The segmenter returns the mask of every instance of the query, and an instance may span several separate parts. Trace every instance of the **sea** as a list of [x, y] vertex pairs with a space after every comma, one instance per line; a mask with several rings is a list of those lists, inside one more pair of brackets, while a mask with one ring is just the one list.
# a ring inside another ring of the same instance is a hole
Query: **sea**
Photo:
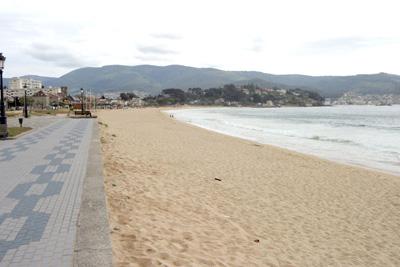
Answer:
[[348, 105], [346, 106], [305, 107], [259, 108], [235, 107], [169, 110], [168, 113], [173, 114], [176, 119], [213, 131], [262, 143], [272, 145], [339, 162], [379, 170], [400, 176], [400, 105], [386, 106], [362, 106]]

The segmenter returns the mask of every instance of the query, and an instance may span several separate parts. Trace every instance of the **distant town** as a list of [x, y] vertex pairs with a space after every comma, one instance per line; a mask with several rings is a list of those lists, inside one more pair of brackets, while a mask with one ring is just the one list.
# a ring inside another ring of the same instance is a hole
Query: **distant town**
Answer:
[[262, 88], [256, 85], [252, 84], [237, 86], [233, 84], [228, 84], [218, 88], [200, 89], [202, 88], [190, 88], [185, 91], [181, 89], [171, 88], [162, 90], [160, 94], [153, 96], [136, 91], [126, 92], [113, 92], [100, 94], [84, 88], [84, 94], [79, 93], [71, 94], [66, 86], [57, 87], [45, 86], [41, 81], [28, 78], [11, 78], [5, 91], [6, 105], [8, 110], [19, 109], [26, 101], [30, 109], [47, 109], [70, 108], [72, 109], [83, 102], [85, 103], [85, 109], [99, 108], [100, 109], [108, 109], [130, 107], [185, 105], [243, 106], [264, 107], [301, 106], [305, 107], [329, 105], [385, 105], [400, 104], [400, 95], [359, 95], [355, 93], [349, 92], [336, 99], [324, 98], [317, 93], [301, 89], [285, 89], [276, 87], [270, 88]]
[[390, 94], [378, 95], [370, 94], [362, 95], [352, 92], [348, 92], [344, 94], [341, 97], [336, 100], [334, 100], [326, 99], [326, 104], [339, 105], [389, 105], [400, 104], [400, 95]]

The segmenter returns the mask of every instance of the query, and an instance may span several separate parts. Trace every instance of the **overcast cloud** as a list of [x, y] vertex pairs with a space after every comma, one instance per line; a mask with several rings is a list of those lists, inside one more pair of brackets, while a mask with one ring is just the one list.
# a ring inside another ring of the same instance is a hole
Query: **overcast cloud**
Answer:
[[95, 61], [91, 62], [84, 57], [83, 56], [78, 58], [75, 54], [69, 51], [61, 45], [52, 46], [47, 44], [37, 43], [33, 43], [26, 53], [31, 56], [35, 59], [42, 61], [45, 63], [52, 64], [58, 66], [58, 67], [73, 68], [81, 67], [87, 65], [94, 65], [98, 64]]
[[348, 53], [359, 50], [363, 48], [384, 46], [391, 44], [400, 44], [399, 40], [393, 40], [386, 38], [373, 37], [369, 38], [356, 37], [346, 37], [336, 38], [332, 39], [320, 40], [306, 44], [305, 51], [308, 51], [310, 53]]
[[173, 50], [167, 49], [162, 47], [162, 45], [158, 46], [150, 45], [146, 46], [138, 46], [137, 48], [141, 53], [148, 54], [176, 54], [177, 52]]
[[215, 66], [227, 70], [254, 70], [272, 73], [297, 73], [313, 75], [341, 75], [384, 72], [400, 74], [400, 26], [399, 5], [396, 0], [341, 0], [331, 1], [309, 0], [277, 0], [205, 0], [199, 1], [165, 0], [116, 0], [112, 1], [76, 0], [14, 0], [2, 2], [0, 13], [0, 51], [7, 57], [5, 77], [33, 74], [48, 76], [60, 76], [73, 69], [86, 66], [156, 64], [162, 65], [177, 64], [199, 67]]
[[173, 34], [167, 33], [155, 33], [157, 34], [153, 34], [151, 35], [155, 38], [165, 39], [174, 40], [178, 40], [182, 38], [181, 36]]

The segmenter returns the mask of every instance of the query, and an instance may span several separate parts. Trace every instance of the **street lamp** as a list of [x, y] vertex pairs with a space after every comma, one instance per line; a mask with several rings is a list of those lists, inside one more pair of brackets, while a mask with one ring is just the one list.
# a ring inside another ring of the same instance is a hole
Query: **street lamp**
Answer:
[[27, 118], [28, 118], [28, 114], [27, 101], [27, 86], [25, 83], [24, 88], [24, 117]]
[[83, 116], [84, 110], [84, 89], [83, 88], [79, 89], [81, 90], [81, 110]]
[[0, 91], [1, 89], [0, 98], [0, 137], [6, 137], [8, 136], [7, 125], [7, 120], [5, 112], [4, 98], [3, 89], [4, 91], [3, 84], [3, 75], [4, 63], [6, 59], [3, 55], [4, 54], [0, 53]]

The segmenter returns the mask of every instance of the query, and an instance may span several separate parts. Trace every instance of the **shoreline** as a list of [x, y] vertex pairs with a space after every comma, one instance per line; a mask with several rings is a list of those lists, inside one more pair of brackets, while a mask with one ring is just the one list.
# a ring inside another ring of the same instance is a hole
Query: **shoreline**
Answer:
[[139, 110], [100, 112], [99, 120], [109, 126], [101, 126], [106, 190], [114, 259], [117, 266], [133, 264], [144, 265], [211, 266], [237, 266], [250, 265], [254, 266], [283, 265], [302, 266], [353, 264], [375, 266], [400, 264], [400, 241], [396, 237], [400, 215], [397, 207], [400, 203], [400, 183], [396, 176], [345, 165], [289, 150], [217, 133], [183, 122], [169, 119], [160, 109], [143, 109]]
[[[327, 157], [320, 155], [313, 154], [310, 152], [302, 151], [298, 151], [294, 149], [276, 144], [270, 143], [264, 143], [241, 136], [232, 134], [226, 132], [220, 131], [203, 126], [191, 123], [180, 119], [174, 118], [177, 121], [189, 125], [197, 127], [197, 128], [216, 133], [248, 141], [257, 143], [264, 146], [270, 146], [281, 149], [287, 151], [298, 153], [301, 155], [313, 157], [318, 159], [327, 161], [329, 162], [362, 169], [399, 177], [400, 179], [400, 171], [398, 172], [392, 171], [385, 169], [377, 167], [372, 167], [362, 163], [351, 162], [327, 156]], [[179, 108], [180, 107], [172, 109], [169, 108], [165, 109], [160, 109], [163, 113], [168, 114], [169, 111], [173, 112], [171, 111], [186, 109], [199, 109], [196, 107], [185, 107]], [[208, 109], [215, 108], [211, 106], [212, 107], [204, 107], [204, 109]], [[290, 107], [281, 107], [284, 108], [292, 108]], [[220, 108], [222, 107], [214, 107], [216, 108]]]

